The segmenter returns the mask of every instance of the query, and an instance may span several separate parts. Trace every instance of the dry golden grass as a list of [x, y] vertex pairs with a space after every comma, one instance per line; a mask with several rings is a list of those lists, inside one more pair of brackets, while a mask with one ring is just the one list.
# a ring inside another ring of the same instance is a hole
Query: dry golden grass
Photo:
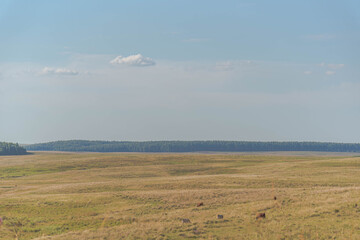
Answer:
[[[0, 157], [0, 215], [5, 220], [0, 229], [0, 239], [182, 239], [360, 239], [360, 226], [358, 222], [360, 215], [360, 157], [349, 154], [294, 153], [237, 154], [151, 154], [45, 153], [39, 152], [32, 155], [4, 157]], [[256, 220], [255, 216], [259, 212], [266, 212], [266, 218]], [[183, 218], [189, 219], [191, 223], [182, 223]], [[218, 214], [224, 215], [224, 219], [217, 219]], [[204, 202], [204, 206], [196, 207], [199, 202]]]

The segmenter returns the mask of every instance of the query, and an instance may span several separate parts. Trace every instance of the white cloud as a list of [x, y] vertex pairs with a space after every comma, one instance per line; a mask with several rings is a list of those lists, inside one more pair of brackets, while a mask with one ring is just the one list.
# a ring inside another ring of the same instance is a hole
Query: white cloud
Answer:
[[339, 69], [344, 67], [346, 65], [344, 64], [328, 64], [327, 66], [332, 69]]
[[312, 74], [312, 71], [305, 71], [304, 73], [305, 75], [309, 75]]
[[327, 64], [323, 62], [318, 65], [318, 66], [322, 67], [326, 67], [332, 69], [340, 69], [344, 67], [346, 65], [344, 64]]
[[141, 67], [149, 66], [152, 66], [156, 64], [156, 62], [152, 59], [148, 57], [145, 57], [140, 54], [135, 54], [137, 55], [131, 55], [126, 57], [120, 56], [118, 56], [109, 63], [116, 65], [115, 64], [134, 66]]
[[217, 62], [215, 68], [216, 70], [223, 71], [229, 71], [234, 69], [234, 66], [232, 62], [228, 61], [224, 62]]
[[45, 67], [41, 70], [40, 74], [45, 75], [78, 75], [79, 73], [79, 72], [74, 70], [63, 68], [55, 68]]
[[325, 74], [328, 75], [333, 75], [337, 72], [333, 71], [326, 71]]

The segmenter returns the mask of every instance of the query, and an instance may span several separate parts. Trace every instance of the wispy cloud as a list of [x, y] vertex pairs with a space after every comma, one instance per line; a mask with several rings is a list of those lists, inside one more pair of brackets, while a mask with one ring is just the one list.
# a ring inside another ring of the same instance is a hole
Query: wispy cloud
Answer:
[[344, 64], [328, 64], [327, 66], [332, 69], [339, 69], [344, 67], [346, 65]]
[[305, 76], [306, 75], [308, 75], [312, 74], [312, 71], [304, 71]]
[[326, 71], [325, 74], [331, 76], [329, 75], [333, 75], [337, 73], [334, 71]]
[[77, 75], [79, 74], [79, 72], [74, 70], [63, 68], [58, 68], [44, 67], [40, 72], [40, 74], [45, 75]]
[[327, 64], [323, 62], [318, 65], [319, 66], [328, 70], [328, 71], [325, 72], [326, 75], [334, 75], [336, 72], [333, 70], [338, 70], [344, 67], [346, 65], [344, 64]]
[[152, 58], [146, 57], [140, 54], [135, 54], [137, 55], [132, 55], [125, 57], [121, 56], [117, 56], [117, 57], [109, 62], [114, 65], [120, 64], [118, 65], [124, 65], [141, 67], [152, 66], [156, 64], [156, 63]]
[[221, 71], [229, 71], [234, 69], [234, 64], [232, 62], [228, 61], [224, 62], [217, 62], [215, 66], [215, 69]]

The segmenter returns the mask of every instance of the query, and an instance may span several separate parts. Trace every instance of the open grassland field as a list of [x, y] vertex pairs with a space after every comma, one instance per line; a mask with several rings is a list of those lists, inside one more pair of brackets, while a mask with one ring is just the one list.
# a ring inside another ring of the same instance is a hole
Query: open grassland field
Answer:
[[[4, 219], [0, 231], [0, 239], [182, 239], [360, 239], [360, 157], [347, 154], [296, 153], [266, 154], [184, 154], [51, 153], [39, 152], [32, 155], [18, 156], [0, 156], [0, 215]], [[259, 212], [267, 214], [265, 218], [257, 220], [255, 216]], [[189, 223], [184, 223], [182, 219], [190, 219]], [[223, 215], [223, 219], [217, 219], [218, 214]], [[196, 206], [202, 202], [203, 206]]]

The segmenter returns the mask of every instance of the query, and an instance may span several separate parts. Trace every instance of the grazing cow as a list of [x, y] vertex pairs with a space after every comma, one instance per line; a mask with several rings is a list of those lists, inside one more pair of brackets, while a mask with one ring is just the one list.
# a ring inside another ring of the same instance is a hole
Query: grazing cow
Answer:
[[277, 197], [275, 196], [272, 198], [275, 200], [277, 200]]
[[205, 203], [201, 202], [197, 204], [197, 207], [204, 206], [204, 204]]
[[223, 215], [217, 215], [218, 220], [219, 219], [223, 219]]
[[192, 222], [188, 219], [185, 218], [181, 220], [183, 221], [181, 222], [186, 223], [190, 223]]
[[256, 215], [256, 219], [265, 218], [265, 213], [257, 213]]

